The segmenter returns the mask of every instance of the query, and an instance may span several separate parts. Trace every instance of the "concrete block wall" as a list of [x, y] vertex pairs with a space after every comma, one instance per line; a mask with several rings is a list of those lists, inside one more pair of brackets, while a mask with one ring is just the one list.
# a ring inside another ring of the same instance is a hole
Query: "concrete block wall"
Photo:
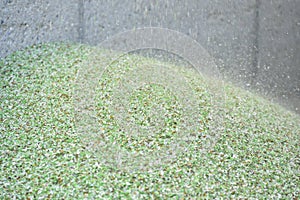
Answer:
[[51, 0], [47, 1], [43, 0], [0, 0], [0, 57], [4, 57], [14, 51], [36, 43], [56, 41], [73, 41], [78, 39], [78, 30], [79, 25], [78, 14], [78, 0], [69, 0], [64, 3], [64, 1], [56, 0]]
[[55, 41], [65, 41], [80, 42], [92, 45], [96, 45], [105, 39], [125, 30], [130, 30], [134, 28], [154, 26], [167, 28], [181, 32], [188, 35], [197, 41], [214, 57], [217, 64], [227, 78], [246, 88], [252, 88], [274, 99], [290, 109], [300, 113], [300, 7], [300, 0], [243, 0], [239, 1], [229, 0], [184, 0], [174, 0], [170, 1], [160, 0], [151, 1], [145, 0], [72, 0], [68, 1], [50, 0], [1, 0], [0, 5], [0, 57], [3, 57], [16, 50], [35, 43]]
[[258, 88], [264, 92], [268, 96], [273, 97], [279, 101], [283, 105], [299, 113], [300, 113], [300, 0], [261, 0], [259, 15], [258, 47], [258, 69], [257, 74], [253, 81], [259, 84]]

